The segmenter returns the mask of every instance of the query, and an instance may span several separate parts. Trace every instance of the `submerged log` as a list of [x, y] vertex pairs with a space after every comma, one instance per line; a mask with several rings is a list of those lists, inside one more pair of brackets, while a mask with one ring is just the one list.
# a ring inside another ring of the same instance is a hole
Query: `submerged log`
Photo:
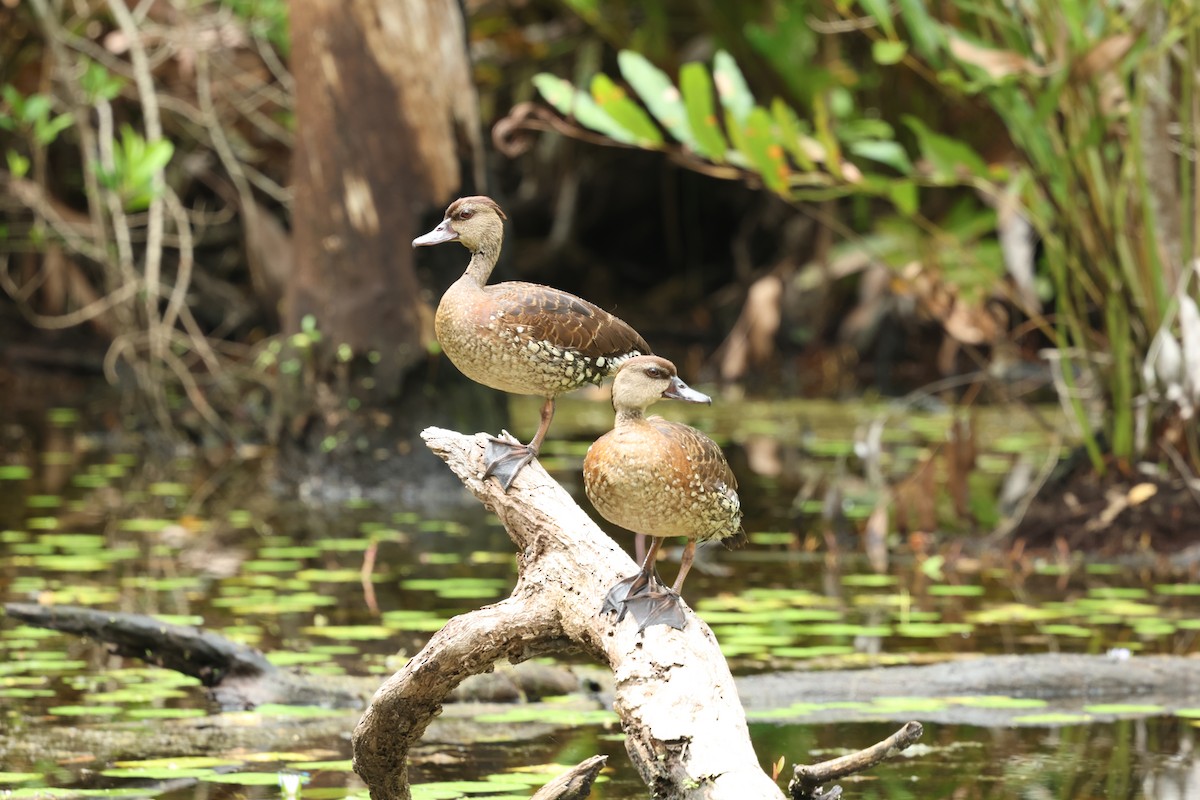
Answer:
[[[309, 676], [275, 667], [258, 649], [233, 641], [217, 633], [195, 627], [168, 623], [149, 615], [120, 612], [107, 612], [79, 606], [51, 606], [21, 603], [5, 603], [5, 616], [32, 625], [83, 637], [108, 645], [109, 651], [197, 678], [210, 692], [214, 701], [223, 710], [251, 709], [266, 703], [354, 709], [362, 708], [378, 685], [377, 677], [332, 676]], [[568, 667], [525, 664], [475, 675], [449, 695], [448, 701], [514, 702], [577, 692], [580, 683]]]
[[307, 679], [303, 676], [275, 667], [258, 649], [237, 643], [218, 634], [190, 626], [167, 623], [147, 615], [102, 611], [72, 606], [46, 606], [31, 604], [9, 603], [4, 605], [7, 616], [41, 627], [53, 629], [107, 643], [115, 654], [135, 658], [197, 678], [211, 691], [215, 700], [222, 709], [249, 708], [266, 703], [317, 705], [332, 708], [352, 708], [362, 706], [363, 692]]
[[355, 769], [369, 786], [373, 800], [407, 800], [411, 797], [407, 777], [407, 754], [439, 710], [445, 694], [468, 675], [488, 668], [499, 657], [515, 661], [571, 649], [579, 650], [609, 666], [614, 674], [614, 708], [621, 719], [632, 762], [656, 797], [683, 800], [782, 800], [783, 792], [761, 768], [750, 743], [746, 719], [730, 672], [710, 628], [687, 608], [683, 630], [656, 625], [640, 633], [631, 616], [618, 623], [613, 615], [598, 615], [604, 595], [616, 580], [637, 570], [637, 566], [538, 464], [523, 470], [507, 495], [495, 481], [481, 479], [485, 435], [471, 437], [432, 427], [422, 434], [430, 448], [448, 464], [473, 494], [502, 521], [517, 548], [519, 578], [509, 599], [452, 619], [409, 663], [380, 687], [353, 735]]

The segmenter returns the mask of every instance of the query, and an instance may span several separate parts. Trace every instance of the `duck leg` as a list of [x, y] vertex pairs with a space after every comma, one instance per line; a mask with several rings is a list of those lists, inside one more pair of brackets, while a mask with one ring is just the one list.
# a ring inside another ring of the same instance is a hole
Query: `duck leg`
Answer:
[[538, 430], [529, 444], [516, 443], [491, 436], [485, 454], [485, 466], [484, 477], [495, 476], [505, 492], [509, 490], [518, 473], [523, 468], [538, 455], [554, 414], [555, 406], [554, 396], [546, 398], [541, 410]]
[[677, 629], [683, 629], [685, 621], [678, 593], [666, 587], [657, 576], [655, 566], [656, 557], [662, 542], [662, 538], [654, 537], [640, 571], [636, 574], [617, 583], [607, 594], [600, 613], [618, 612], [617, 622], [621, 622], [627, 612], [632, 613], [640, 632], [651, 625], [665, 624]]
[[696, 541], [690, 540], [686, 546], [682, 554], [680, 568], [672, 588], [674, 592], [679, 593], [687, 574], [692, 566], [695, 556], [697, 546]]

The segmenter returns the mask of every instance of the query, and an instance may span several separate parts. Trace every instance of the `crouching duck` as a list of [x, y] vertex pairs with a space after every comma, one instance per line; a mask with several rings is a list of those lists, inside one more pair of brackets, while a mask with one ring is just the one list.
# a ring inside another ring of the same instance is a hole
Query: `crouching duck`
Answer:
[[[618, 622], [630, 611], [641, 630], [658, 623], [681, 629], [685, 623], [679, 592], [694, 560], [697, 542], [726, 539], [741, 534], [741, 510], [736, 481], [718, 444], [690, 426], [645, 414], [647, 408], [662, 397], [696, 403], [712, 403], [710, 398], [681, 382], [672, 363], [657, 356], [640, 356], [623, 362], [613, 382], [612, 400], [616, 415], [614, 428], [591, 445], [584, 461], [585, 492], [598, 512], [610, 522], [654, 540], [638, 573], [619, 582], [608, 592], [601, 613], [619, 611]], [[655, 572], [655, 558], [664, 537], [688, 537], [677, 578], [670, 590], [663, 585]]]
[[492, 437], [485, 458], [485, 476], [494, 475], [507, 492], [520, 470], [538, 455], [553, 416], [556, 395], [607, 379], [628, 358], [652, 351], [636, 330], [608, 312], [574, 295], [542, 285], [513, 281], [486, 286], [501, 251], [505, 214], [494, 200], [481, 196], [459, 198], [449, 206], [442, 222], [429, 232], [413, 240], [414, 248], [457, 241], [472, 253], [465, 274], [443, 294], [435, 316], [435, 332], [441, 348], [460, 371], [473, 380], [499, 391], [544, 397], [539, 426], [529, 445]]

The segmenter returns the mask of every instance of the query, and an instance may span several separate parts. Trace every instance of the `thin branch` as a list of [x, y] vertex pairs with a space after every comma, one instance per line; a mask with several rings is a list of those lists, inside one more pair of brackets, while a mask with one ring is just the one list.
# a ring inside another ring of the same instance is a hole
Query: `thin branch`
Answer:
[[794, 769], [794, 776], [788, 787], [792, 798], [796, 800], [812, 797], [815, 789], [824, 783], [864, 771], [894, 756], [916, 742], [923, 735], [923, 727], [919, 722], [910, 721], [895, 733], [874, 745], [846, 756], [809, 766], [797, 765]]
[[[152, 180], [143, 273], [146, 285], [145, 308], [147, 330], [150, 334], [151, 362], [163, 356], [165, 340], [157, 307], [163, 250], [164, 212], [163, 189], [165, 185], [164, 168], [155, 170]], [[123, 0], [108, 0], [107, 4], [119, 28], [128, 41], [129, 52], [140, 103], [147, 142], [157, 142], [163, 138], [160, 115], [151, 67], [135, 20]]]
[[[31, 323], [43, 329], [60, 330], [80, 325], [105, 313], [133, 298], [140, 288], [140, 283], [126, 283], [111, 293], [76, 310], [65, 314], [50, 316], [39, 314], [23, 303], [19, 305], [22, 315]], [[16, 299], [21, 290], [12, 279], [7, 270], [7, 256], [0, 263], [0, 287]]]

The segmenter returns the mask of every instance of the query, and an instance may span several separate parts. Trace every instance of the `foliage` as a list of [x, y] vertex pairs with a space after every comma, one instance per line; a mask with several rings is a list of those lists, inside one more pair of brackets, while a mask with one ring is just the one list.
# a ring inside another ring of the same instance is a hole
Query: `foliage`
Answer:
[[106, 169], [101, 165], [97, 165], [97, 172], [101, 185], [119, 194], [125, 210], [132, 211], [147, 209], [154, 198], [162, 194], [156, 179], [170, 160], [175, 148], [170, 141], [162, 138], [149, 142], [129, 125], [122, 125], [120, 139], [113, 144], [113, 169]]
[[0, 128], [10, 131], [19, 131], [31, 137], [38, 145], [45, 146], [53, 142], [61, 132], [73, 124], [70, 114], [52, 114], [52, 99], [44, 94], [36, 93], [24, 97], [10, 84], [3, 87], [2, 94], [7, 110], [0, 114]]
[[[26, 34], [18, 39], [0, 37], [0, 64], [11, 65], [0, 93], [0, 146], [8, 172], [0, 175], [0, 190], [13, 214], [0, 232], [0, 286], [30, 323], [50, 330], [88, 324], [112, 343], [105, 365], [111, 378], [119, 360], [131, 369], [142, 401], [163, 427], [171, 427], [182, 409], [220, 433], [228, 432], [223, 414], [265, 378], [252, 365], [253, 355], [219, 341], [213, 330], [228, 330], [251, 314], [229, 305], [244, 289], [224, 286], [218, 274], [193, 284], [198, 250], [212, 245], [213, 186], [233, 186], [238, 197], [218, 193], [228, 216], [256, 201], [250, 187], [284, 205], [288, 194], [263, 163], [273, 145], [292, 135], [275, 120], [288, 111], [285, 70], [271, 43], [287, 39], [285, 0], [207, 0], [182, 6], [167, 27], [153, 13], [133, 12], [124, 4], [58, 4], [36, 0], [4, 13]], [[220, 31], [217, 39], [198, 38], [198, 31]], [[9, 271], [8, 258], [21, 258], [20, 269]], [[229, 380], [234, 370], [246, 381]]]
[[[1043, 317], [1035, 299], [1022, 307], [1056, 344], [1061, 394], [1074, 411], [1096, 468], [1104, 469], [1102, 441], [1120, 458], [1129, 458], [1143, 446], [1134, 433], [1146, 430], [1159, 376], [1142, 369], [1154, 334], [1170, 326], [1176, 303], [1190, 304], [1199, 283], [1186, 280], [1197, 246], [1193, 232], [1197, 205], [1191, 163], [1197, 121], [1191, 117], [1200, 49], [1200, 12], [1195, 1], [1148, 8], [1135, 19], [1114, 4], [1099, 2], [1009, 4], [1000, 0], [957, 0], [936, 19], [920, 0], [861, 0], [862, 19], [845, 3], [835, 6], [869, 39], [869, 55], [849, 75], [844, 60], [813, 65], [811, 82], [799, 77], [786, 53], [793, 36], [810, 53], [813, 31], [800, 32], [798, 21], [813, 11], [806, 0], [768, 3], [769, 23], [746, 23], [745, 38], [787, 86], [790, 100], [757, 98], [732, 56], [720, 50], [710, 65], [695, 61], [682, 65], [676, 82], [636, 52], [619, 53], [620, 73], [631, 93], [606, 75], [595, 75], [586, 91], [547, 74], [533, 79], [541, 95], [561, 114], [624, 145], [664, 151], [691, 168], [755, 182], [793, 202], [846, 197], [887, 202], [903, 217], [936, 239], [943, 234], [923, 216], [933, 189], [968, 189], [975, 207], [996, 206], [988, 239], [1002, 242], [1004, 222], [1021, 219], [1035, 230], [1045, 253], [1037, 265], [1052, 290], [1055, 314]], [[952, 104], [985, 103], [984, 117], [1011, 144], [1001, 160], [989, 164], [972, 145], [980, 130], [954, 130], [914, 98], [873, 95], [879, 85], [915, 75]], [[1086, 374], [1099, 377], [1108, 414], [1094, 415], [1077, 390]], [[1200, 399], [1200, 335], [1186, 391], [1190, 405], [1177, 404], [1185, 419]], [[993, 282], [1001, 273], [984, 269], [976, 276]]]

